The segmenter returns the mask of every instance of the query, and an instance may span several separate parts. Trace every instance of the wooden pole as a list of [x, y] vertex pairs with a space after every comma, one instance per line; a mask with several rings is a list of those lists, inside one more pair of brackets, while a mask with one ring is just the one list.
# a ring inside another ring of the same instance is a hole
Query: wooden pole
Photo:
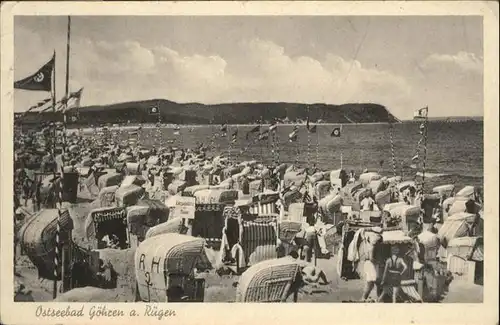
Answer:
[[[59, 218], [61, 214], [62, 205], [63, 199], [62, 195], [63, 195], [64, 164], [65, 154], [66, 151], [67, 121], [68, 97], [69, 93], [69, 68], [70, 46], [70, 35], [71, 17], [68, 15], [67, 40], [66, 74], [65, 93], [65, 108], [63, 112], [63, 147], [61, 163], [61, 172], [59, 201], [60, 201], [58, 221], [58, 233], [60, 237], [60, 222]], [[66, 261], [64, 252], [60, 252], [61, 256], [61, 274], [62, 292], [65, 292], [65, 276], [66, 270], [65, 265]], [[71, 241], [71, 238], [66, 239]]]
[[427, 153], [427, 146], [428, 126], [428, 109], [427, 107], [426, 114], [424, 124], [424, 155], [423, 159], [422, 178], [422, 191], [424, 190], [425, 180], [426, 165]]
[[[56, 58], [56, 53], [54, 50], [54, 63], [52, 85], [52, 109], [54, 116], [53, 131], [52, 148], [52, 152], [54, 163], [56, 163], [56, 148], [57, 140], [56, 115]], [[57, 285], [59, 262], [59, 248], [60, 224], [59, 215], [58, 215], [56, 232], [55, 237], [55, 245], [54, 270], [53, 293], [54, 300], [57, 296]], [[55, 181], [57, 176], [56, 173], [57, 168], [55, 168], [53, 172], [53, 184], [52, 186], [54, 198], [54, 205], [55, 203], [56, 187], [56, 183]]]

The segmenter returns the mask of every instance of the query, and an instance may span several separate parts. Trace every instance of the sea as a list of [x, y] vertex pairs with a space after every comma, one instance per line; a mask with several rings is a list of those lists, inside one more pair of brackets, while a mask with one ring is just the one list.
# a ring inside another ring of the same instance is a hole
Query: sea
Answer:
[[[274, 138], [270, 136], [268, 140], [255, 141], [259, 133], [249, 134], [253, 125], [227, 125], [227, 136], [221, 136], [220, 125], [164, 127], [142, 127], [137, 134], [139, 144], [147, 147], [156, 146], [167, 146], [187, 148], [193, 148], [202, 143], [209, 145], [214, 142], [208, 154], [217, 155], [222, 153], [234, 160], [257, 160], [269, 164], [276, 161], [290, 163], [296, 163], [301, 167], [317, 167], [324, 171], [342, 168], [348, 171], [354, 170], [358, 175], [364, 170], [375, 171], [387, 176], [400, 175], [405, 179], [414, 179], [417, 172], [418, 180], [422, 180], [423, 163], [418, 164], [417, 169], [411, 167], [413, 158], [419, 150], [420, 161], [425, 160], [425, 173], [424, 184], [427, 192], [437, 185], [454, 184], [458, 190], [467, 185], [483, 188], [483, 158], [484, 154], [483, 121], [464, 121], [460, 122], [438, 121], [428, 121], [427, 140], [418, 144], [421, 137], [419, 133], [421, 122], [407, 121], [393, 125], [392, 133], [389, 124], [384, 123], [362, 124], [317, 124], [317, 133], [309, 133], [304, 124], [298, 127], [297, 142], [290, 142], [288, 135], [293, 131], [294, 125], [279, 125]], [[111, 131], [122, 140], [128, 140], [130, 128], [122, 128]], [[332, 129], [341, 127], [340, 137], [331, 137]], [[235, 143], [231, 143], [232, 133], [238, 132]], [[262, 126], [262, 130], [267, 130], [268, 126]]]

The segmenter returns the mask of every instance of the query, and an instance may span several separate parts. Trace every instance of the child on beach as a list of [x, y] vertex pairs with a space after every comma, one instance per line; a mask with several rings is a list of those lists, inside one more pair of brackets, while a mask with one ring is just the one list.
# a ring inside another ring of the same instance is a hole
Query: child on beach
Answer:
[[384, 297], [389, 294], [392, 288], [392, 299], [393, 303], [396, 303], [400, 288], [401, 281], [401, 277], [408, 268], [406, 264], [403, 259], [399, 255], [399, 248], [396, 246], [391, 246], [391, 256], [386, 260], [385, 267], [381, 283], [383, 290], [382, 294], [378, 297], [378, 302], [382, 302]]

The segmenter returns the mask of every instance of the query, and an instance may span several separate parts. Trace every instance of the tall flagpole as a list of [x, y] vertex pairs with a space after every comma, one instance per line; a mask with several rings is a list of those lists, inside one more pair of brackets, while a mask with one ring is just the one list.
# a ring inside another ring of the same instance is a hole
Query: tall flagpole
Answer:
[[428, 108], [427, 106], [426, 114], [424, 122], [424, 135], [423, 133], [424, 139], [424, 155], [423, 159], [422, 178], [422, 191], [424, 190], [425, 180], [426, 167], [427, 151], [428, 128]]
[[[54, 119], [53, 126], [52, 152], [53, 160], [56, 167], [53, 171], [53, 182], [52, 186], [54, 198], [54, 202], [55, 204], [56, 188], [57, 167], [56, 156], [57, 133], [56, 122], [56, 59], [56, 53], [54, 49], [54, 61], [52, 85], [52, 108]], [[55, 236], [55, 245], [54, 268], [53, 295], [54, 300], [57, 296], [57, 285], [59, 262], [59, 255], [60, 233], [60, 224], [59, 215], [58, 213], [57, 226]]]
[[[71, 17], [68, 15], [67, 38], [66, 69], [65, 92], [65, 107], [63, 113], [63, 138], [61, 158], [61, 174], [60, 183], [59, 200], [58, 221], [57, 225], [58, 231], [59, 236], [60, 234], [60, 220], [62, 213], [63, 205], [62, 207], [63, 199], [63, 186], [64, 174], [65, 158], [67, 143], [67, 116], [69, 89], [69, 68], [70, 46]], [[64, 282], [65, 278], [65, 254], [60, 249], [59, 254], [61, 265], [61, 279], [63, 293], [65, 290]], [[58, 241], [59, 249], [61, 243]]]

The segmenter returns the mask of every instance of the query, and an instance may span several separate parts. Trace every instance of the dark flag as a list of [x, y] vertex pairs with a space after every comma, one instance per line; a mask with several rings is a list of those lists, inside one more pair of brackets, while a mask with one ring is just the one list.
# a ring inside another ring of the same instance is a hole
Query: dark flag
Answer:
[[247, 141], [250, 133], [251, 134], [256, 133], [260, 131], [260, 125], [258, 125], [254, 127], [248, 132], [247, 132], [246, 137]]
[[424, 107], [424, 108], [419, 109], [414, 112], [414, 118], [427, 118], [428, 114], [428, 107]]
[[340, 137], [341, 135], [341, 127], [336, 127], [332, 130], [331, 135], [333, 137]]
[[21, 80], [14, 82], [14, 88], [17, 89], [27, 90], [34, 91], [52, 91], [52, 74], [55, 64], [55, 52], [52, 59], [43, 66], [34, 74]]
[[157, 106], [153, 106], [148, 109], [148, 113], [151, 115], [158, 115], [159, 113], [159, 108]]
[[308, 128], [309, 133], [316, 133], [317, 129], [317, 125], [314, 125], [310, 128]]

